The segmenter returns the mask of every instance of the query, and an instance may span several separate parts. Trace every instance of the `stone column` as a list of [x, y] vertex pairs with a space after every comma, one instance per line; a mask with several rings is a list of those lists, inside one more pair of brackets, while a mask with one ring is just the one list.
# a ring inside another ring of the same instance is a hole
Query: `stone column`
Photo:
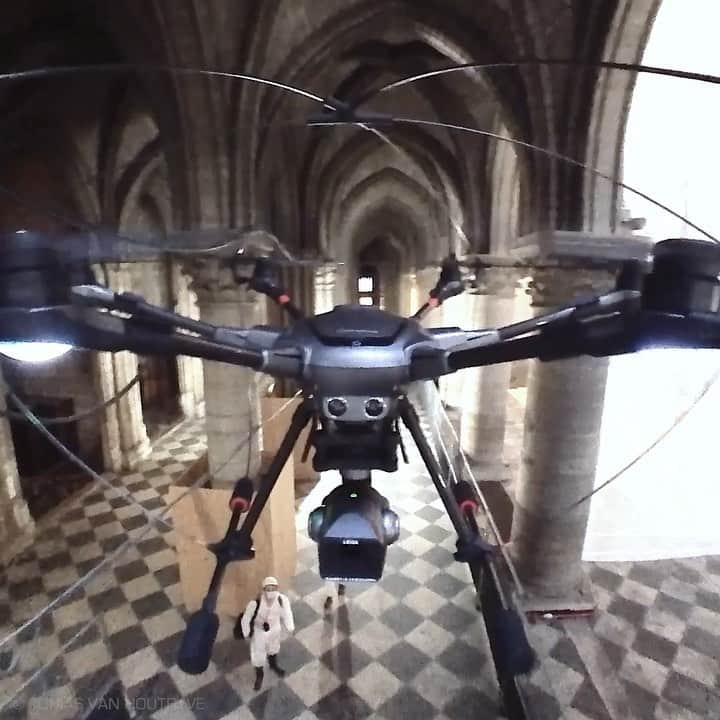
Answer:
[[[581, 357], [573, 359], [550, 362], [532, 361], [530, 366], [523, 452], [512, 536], [512, 553], [527, 593], [524, 602], [526, 611], [581, 611], [595, 608], [589, 583], [583, 573], [582, 556], [590, 504], [586, 503], [571, 511], [574, 502], [593, 489], [598, 453], [608, 362], [606, 358]], [[539, 314], [582, 294], [595, 293], [613, 287], [613, 277], [606, 272], [552, 269], [534, 272], [531, 284], [532, 305]]]
[[[248, 457], [250, 457], [250, 474], [255, 477], [261, 461], [261, 430], [254, 431], [251, 443], [240, 446], [247, 438], [250, 427], [257, 425], [260, 415], [260, 407], [255, 373], [250, 369], [213, 361], [203, 360], [205, 399], [205, 420], [207, 435], [209, 469], [214, 488], [231, 488], [237, 479], [248, 474]], [[185, 268], [192, 278], [192, 288], [197, 294], [200, 319], [214, 325], [245, 327], [259, 324], [259, 304], [257, 294], [237, 285], [229, 268], [222, 267], [218, 259], [207, 258], [193, 261]]]
[[399, 310], [399, 314], [406, 317], [415, 312], [417, 301], [417, 285], [414, 271], [412, 272], [402, 272], [399, 278], [400, 295]]
[[[180, 393], [180, 402], [184, 417], [189, 418], [204, 417], [204, 391], [202, 362], [199, 358], [180, 356], [177, 359], [178, 371], [178, 381]], [[199, 319], [199, 310], [197, 304], [197, 299], [189, 287], [190, 279], [183, 273], [180, 264], [173, 264], [173, 283], [175, 298], [175, 308], [177, 312], [194, 319]]]
[[[400, 297], [399, 308], [401, 315], [407, 317], [412, 316], [422, 305], [427, 299], [430, 291], [436, 283], [438, 274], [437, 268], [432, 268], [417, 269], [401, 274], [399, 278]], [[443, 310], [436, 310], [430, 312], [421, 323], [426, 326], [443, 326]]]
[[[439, 270], [435, 267], [427, 267], [422, 269], [418, 269], [414, 274], [415, 296], [415, 302], [409, 314], [412, 314], [418, 310], [421, 305], [427, 301], [430, 292], [436, 284], [439, 276]], [[443, 325], [443, 315], [441, 310], [433, 309], [421, 323], [427, 327], [438, 327]]]
[[327, 264], [315, 268], [314, 275], [314, 291], [313, 308], [314, 314], [319, 314], [331, 311], [337, 303], [335, 299], [336, 291], [336, 266], [331, 264]]
[[[135, 384], [132, 389], [109, 408], [105, 416], [105, 425], [103, 429], [104, 453], [108, 467], [117, 470], [117, 464], [120, 463], [120, 469], [132, 469], [149, 454], [151, 449], [143, 417], [139, 383]], [[138, 373], [138, 359], [134, 353], [124, 351], [113, 353], [97, 353], [95, 374], [97, 386], [102, 400], [109, 399], [128, 384]], [[106, 268], [105, 284], [117, 292], [134, 291], [130, 270], [127, 265], [114, 264]]]
[[[461, 445], [472, 465], [478, 479], [505, 481], [510, 479], [509, 469], [503, 457], [506, 422], [507, 394], [510, 386], [511, 362], [467, 370], [462, 385]], [[516, 271], [506, 268], [492, 268], [483, 271], [480, 286], [469, 294], [471, 327], [479, 329], [503, 326], [514, 322], [515, 288], [518, 280]]]
[[[442, 305], [439, 311], [435, 311], [435, 324], [444, 327], [459, 327], [465, 329], [473, 329], [474, 317], [473, 319], [474, 302], [467, 293], [459, 296], [451, 298]], [[440, 385], [441, 398], [444, 404], [450, 408], [461, 408], [464, 389], [464, 384], [469, 371], [464, 369], [441, 378]]]
[[[529, 290], [531, 278], [526, 276], [521, 278], [516, 285], [516, 292], [514, 304], [514, 322], [524, 321], [532, 316], [532, 309]], [[530, 361], [524, 360], [520, 360], [512, 363], [510, 383], [511, 388], [526, 387], [529, 370], [529, 365]]]
[[[106, 408], [101, 425], [101, 430], [103, 457], [103, 465], [106, 470], [120, 473], [123, 469], [123, 457], [121, 446], [118, 412], [116, 404], [112, 404]], [[113, 397], [116, 393], [112, 354], [107, 352], [95, 352], [93, 364], [93, 379], [99, 400], [103, 402]]]
[[[28, 536], [34, 531], [34, 523], [30, 515], [28, 507], [22, 495], [11, 432], [8, 420], [3, 414], [0, 418], [0, 548], [4, 551], [11, 547], [23, 535]], [[6, 412], [6, 397], [7, 389], [0, 372], [0, 411]]]

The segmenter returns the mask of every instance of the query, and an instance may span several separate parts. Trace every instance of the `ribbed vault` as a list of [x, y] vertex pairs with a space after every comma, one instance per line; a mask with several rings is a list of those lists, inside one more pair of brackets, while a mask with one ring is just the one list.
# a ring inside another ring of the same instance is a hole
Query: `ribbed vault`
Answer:
[[[68, 196], [57, 200], [86, 222], [125, 226], [141, 196], [153, 196], [169, 229], [262, 223], [298, 252], [346, 255], [357, 223], [370, 216], [380, 197], [395, 195], [420, 230], [415, 239], [439, 247], [461, 241], [463, 250], [486, 250], [512, 242], [498, 236], [500, 208], [514, 208], [513, 231], [520, 234], [544, 227], [613, 226], [617, 202], [599, 202], [598, 185], [584, 172], [517, 147], [500, 171], [498, 142], [463, 133], [403, 124], [384, 129], [392, 144], [358, 128], [302, 128], [308, 114], [321, 110], [318, 104], [260, 84], [147, 71], [5, 83], [0, 86], [7, 172], [3, 180], [12, 185], [13, 159], [27, 156], [29, 144], [53, 169]], [[238, 3], [186, 0], [113, 4], [75, 3], [70, 10], [41, 0], [8, 11], [2, 34], [4, 67], [115, 62], [220, 69], [257, 74], [351, 103], [400, 77], [458, 62], [492, 62], [547, 55], [592, 59], [637, 60], [658, 3], [500, 0], [479, 5], [462, 0], [314, 2]], [[527, 66], [488, 71], [469, 71], [420, 82], [370, 99], [363, 107], [400, 116], [445, 121], [488, 130], [504, 128], [509, 136], [619, 172], [619, 148], [633, 79], [586, 68]], [[414, 255], [418, 262], [435, 260], [424, 245]]]

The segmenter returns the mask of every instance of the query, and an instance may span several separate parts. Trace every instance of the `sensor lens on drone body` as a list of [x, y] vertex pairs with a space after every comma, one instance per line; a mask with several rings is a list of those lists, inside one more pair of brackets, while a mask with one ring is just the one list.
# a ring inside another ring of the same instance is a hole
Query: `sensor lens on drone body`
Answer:
[[381, 400], [377, 398], [372, 398], [367, 400], [365, 404], [365, 410], [366, 414], [370, 417], [377, 417], [381, 415], [385, 409], [385, 403]]
[[344, 399], [340, 398], [332, 398], [327, 404], [328, 413], [334, 417], [340, 417], [346, 413], [347, 409], [347, 403]]

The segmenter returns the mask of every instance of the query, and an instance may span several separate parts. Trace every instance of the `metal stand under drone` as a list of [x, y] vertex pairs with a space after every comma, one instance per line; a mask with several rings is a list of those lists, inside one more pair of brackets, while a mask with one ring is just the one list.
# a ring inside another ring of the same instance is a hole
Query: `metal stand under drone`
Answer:
[[[535, 655], [527, 640], [522, 620], [501, 580], [502, 572], [497, 564], [496, 549], [481, 538], [475, 518], [477, 500], [470, 485], [464, 482], [451, 483], [449, 478], [443, 478], [439, 463], [422, 430], [416, 410], [405, 396], [399, 400], [399, 417], [407, 428], [418, 449], [424, 464], [458, 536], [455, 559], [468, 564], [486, 626], [491, 650], [505, 709], [511, 720], [519, 720], [531, 717], [520, 684], [520, 677], [531, 670], [535, 661]], [[252, 483], [246, 478], [239, 480], [230, 499], [231, 516], [226, 533], [222, 540], [210, 547], [216, 558], [216, 564], [202, 608], [191, 617], [178, 660], [180, 668], [189, 673], [202, 673], [207, 668], [219, 622], [214, 612], [223, 576], [229, 562], [252, 559], [254, 555], [252, 535], [263, 509], [283, 468], [304, 428], [315, 419], [315, 406], [309, 397], [299, 405], [293, 414], [290, 425], [277, 453], [259, 482], [254, 496]], [[342, 472], [343, 483], [357, 483], [359, 478], [358, 473]], [[370, 485], [369, 469], [364, 478]], [[241, 526], [242, 513], [246, 513]]]

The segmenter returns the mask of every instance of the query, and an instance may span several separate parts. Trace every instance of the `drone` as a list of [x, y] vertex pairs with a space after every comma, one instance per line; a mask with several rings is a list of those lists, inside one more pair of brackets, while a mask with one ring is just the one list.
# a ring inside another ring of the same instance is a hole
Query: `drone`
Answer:
[[208, 667], [219, 626], [215, 603], [227, 564], [254, 557], [252, 534], [280, 474], [303, 430], [309, 425], [315, 471], [339, 470], [341, 482], [308, 517], [308, 535], [317, 543], [320, 576], [337, 581], [380, 581], [388, 547], [398, 540], [401, 522], [386, 500], [372, 485], [372, 471], [396, 472], [399, 454], [406, 456], [400, 429], [403, 424], [414, 442], [457, 535], [455, 561], [467, 564], [476, 590], [506, 713], [513, 720], [530, 718], [520, 681], [536, 663], [521, 616], [506, 585], [496, 547], [484, 538], [476, 521], [478, 498], [469, 482], [445, 476], [407, 393], [412, 383], [437, 379], [461, 369], [534, 358], [550, 361], [581, 356], [611, 356], [656, 347], [720, 348], [720, 245], [701, 240], [669, 239], [656, 243], [649, 258], [618, 261], [614, 289], [504, 327], [472, 329], [426, 327], [420, 322], [434, 308], [465, 290], [460, 261], [453, 254], [443, 261], [438, 280], [422, 307], [411, 317], [402, 317], [371, 306], [341, 305], [320, 315], [306, 316], [282, 286], [279, 261], [267, 256], [248, 260], [245, 253], [225, 253], [223, 260], [236, 270], [237, 281], [277, 302], [293, 319], [290, 327], [217, 327], [150, 304], [137, 294], [117, 293], [96, 283], [89, 263], [66, 257], [45, 236], [25, 233], [7, 236], [0, 245], [0, 342], [56, 342], [93, 350], [191, 356], [236, 365], [299, 384], [302, 397], [279, 449], [257, 483], [240, 477], [231, 495], [225, 537], [209, 547], [217, 561], [202, 608], [189, 617], [177, 663], [186, 673], [201, 673]]

